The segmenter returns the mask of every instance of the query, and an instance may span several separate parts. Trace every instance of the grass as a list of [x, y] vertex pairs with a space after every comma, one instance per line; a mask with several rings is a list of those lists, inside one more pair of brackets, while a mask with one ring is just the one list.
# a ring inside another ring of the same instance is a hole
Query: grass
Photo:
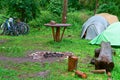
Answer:
[[[55, 52], [53, 51], [60, 52], [71, 52], [79, 58], [77, 69], [81, 71], [86, 73], [88, 76], [88, 78], [83, 80], [108, 80], [106, 79], [108, 78], [106, 74], [94, 74], [90, 72], [90, 70], [94, 70], [94, 66], [88, 63], [90, 62], [89, 59], [93, 57], [94, 53], [94, 50], [100, 46], [98, 45], [91, 45], [87, 42], [89, 42], [89, 40], [81, 39], [80, 37], [81, 27], [84, 21], [90, 16], [89, 12], [84, 12], [83, 10], [83, 13], [79, 12], [71, 13], [68, 14], [68, 23], [72, 24], [72, 26], [66, 29], [63, 39], [61, 42], [54, 42], [52, 37], [51, 28], [45, 27], [46, 26], [41, 26], [39, 31], [37, 28], [31, 28], [29, 34], [25, 35], [15, 36], [0, 36], [0, 40], [4, 40], [5, 42], [1, 44], [0, 45], [0, 55], [4, 56], [13, 57], [23, 57], [27, 56], [29, 51], [41, 50], [42, 51], [50, 51]], [[37, 62], [34, 63], [30, 62], [20, 63], [16, 63], [8, 61], [0, 61], [0, 80], [82, 80], [82, 79], [76, 76], [75, 76], [74, 72], [69, 72], [67, 71], [68, 63], [66, 58], [65, 60], [64, 60], [60, 62], [48, 63], [44, 63], [44, 65], [41, 64]], [[120, 76], [119, 74], [120, 72], [120, 68], [119, 70], [120, 65], [119, 58], [120, 58], [119, 53], [120, 53], [120, 49], [118, 48], [114, 48], [116, 51], [116, 56], [113, 57], [115, 65], [115, 66], [112, 72], [112, 79], [115, 80], [119, 80]], [[50, 72], [46, 78], [38, 77], [39, 76], [34, 76], [32, 75], [42, 71], [46, 71], [44, 70], [49, 70]]]

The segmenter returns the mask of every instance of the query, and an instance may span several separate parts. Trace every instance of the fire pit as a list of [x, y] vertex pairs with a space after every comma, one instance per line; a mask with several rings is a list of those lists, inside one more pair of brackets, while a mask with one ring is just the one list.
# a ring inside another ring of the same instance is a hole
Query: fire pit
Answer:
[[29, 57], [32, 57], [32, 59], [41, 61], [42, 62], [47, 62], [45, 61], [50, 62], [62, 60], [66, 58], [71, 55], [73, 54], [70, 52], [57, 52], [43, 51], [35, 51], [37, 52], [33, 52], [29, 54]]
[[65, 55], [63, 54], [58, 52], [50, 53], [52, 52], [47, 52], [43, 55], [44, 57], [44, 58], [57, 57], [63, 57]]

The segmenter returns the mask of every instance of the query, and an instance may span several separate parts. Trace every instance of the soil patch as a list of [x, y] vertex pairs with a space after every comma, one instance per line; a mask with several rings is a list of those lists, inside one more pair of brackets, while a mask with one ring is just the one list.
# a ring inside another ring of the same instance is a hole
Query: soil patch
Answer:
[[19, 78], [24, 79], [22, 78], [33, 77], [40, 77], [44, 79], [45, 78], [48, 76], [49, 76], [50, 72], [50, 70], [44, 70], [46, 71], [37, 72], [39, 73], [26, 74], [19, 75]]
[[11, 57], [0, 56], [0, 60], [3, 61], [9, 61], [18, 63], [29, 62], [38, 62], [38, 60], [33, 60], [32, 58], [28, 57], [19, 58]]
[[66, 58], [70, 55], [72, 55], [72, 53], [68, 52], [63, 52], [65, 53], [60, 52], [56, 52], [42, 51], [34, 51], [36, 52], [31, 52], [26, 56], [28, 57], [19, 57], [21, 58], [17, 57], [18, 58], [14, 57], [10, 57], [0, 56], [0, 60], [3, 61], [9, 61], [18, 63], [29, 62], [41, 62], [42, 63], [47, 62], [51, 62], [60, 61]]
[[36, 51], [31, 53], [28, 55], [28, 56], [32, 58], [34, 60], [39, 60], [39, 61], [44, 63], [45, 62], [51, 62], [60, 61], [66, 58], [69, 58], [67, 57], [73, 54], [70, 52], [57, 52], [43, 51]]
[[0, 44], [6, 43], [8, 40], [0, 40]]
[[[26, 57], [22, 57], [18, 58], [19, 57], [15, 58], [17, 57], [10, 57], [0, 56], [0, 61], [4, 61], [2, 62], [7, 61], [8, 61], [16, 63], [33, 62], [41, 62], [39, 63], [43, 64], [44, 67], [44, 63], [48, 62], [49, 63], [64, 60], [62, 59], [68, 58], [69, 55], [72, 55], [72, 53], [68, 52], [56, 52], [42, 51], [32, 51], [31, 53], [30, 51]], [[43, 71], [35, 73], [27, 74], [28, 73], [24, 74], [20, 74], [19, 77], [21, 79], [23, 79], [29, 77], [40, 77], [44, 79], [45, 78], [48, 76], [49, 76], [50, 72], [50, 70], [47, 70]]]

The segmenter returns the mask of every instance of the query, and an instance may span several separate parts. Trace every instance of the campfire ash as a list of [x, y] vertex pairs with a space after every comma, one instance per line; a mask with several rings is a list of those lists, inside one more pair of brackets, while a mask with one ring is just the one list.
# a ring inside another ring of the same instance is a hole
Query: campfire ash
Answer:
[[52, 52], [46, 52], [43, 56], [45, 57], [43, 58], [55, 57], [63, 57], [65, 55], [59, 52], [50, 53]]
[[52, 59], [56, 59], [54, 58], [58, 59], [62, 59], [66, 58], [70, 55], [72, 55], [72, 53], [70, 52], [63, 53], [61, 52], [56, 52], [42, 51], [38, 51], [33, 53], [32, 52], [29, 56], [33, 58], [31, 59], [40, 60], [44, 60], [49, 59], [47, 60]]

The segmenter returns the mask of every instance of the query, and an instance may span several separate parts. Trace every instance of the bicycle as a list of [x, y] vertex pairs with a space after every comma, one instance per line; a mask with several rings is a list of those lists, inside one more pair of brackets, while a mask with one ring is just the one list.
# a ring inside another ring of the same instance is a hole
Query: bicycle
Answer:
[[21, 22], [18, 18], [17, 22], [16, 26], [17, 24], [17, 27], [19, 34], [23, 34], [23, 35], [28, 33], [29, 31], [29, 27], [27, 23], [23, 22]]
[[9, 18], [3, 17], [6, 18], [5, 22], [2, 24], [0, 28], [1, 28], [1, 31], [0, 31], [2, 35], [17, 35], [17, 36], [21, 34], [25, 34], [29, 32], [29, 27], [26, 23], [22, 22], [17, 18]]

